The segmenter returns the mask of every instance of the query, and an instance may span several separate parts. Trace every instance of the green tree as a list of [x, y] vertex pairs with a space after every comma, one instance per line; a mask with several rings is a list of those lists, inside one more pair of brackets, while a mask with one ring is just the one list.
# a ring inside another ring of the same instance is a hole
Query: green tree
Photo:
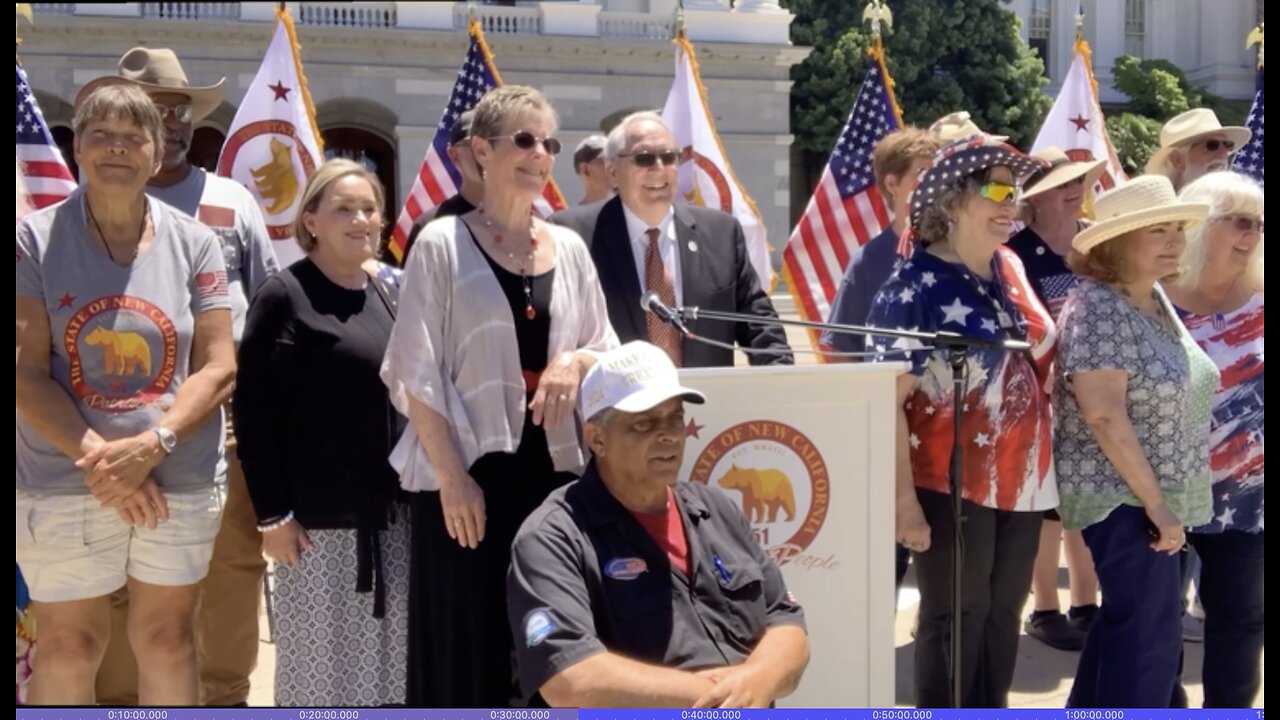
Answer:
[[1107, 115], [1106, 122], [1107, 131], [1125, 172], [1131, 176], [1144, 173], [1146, 162], [1159, 146], [1159, 133], [1162, 126], [1161, 121], [1129, 112]]
[[[1015, 144], [1030, 142], [1052, 101], [1041, 90], [1047, 82], [1042, 62], [1018, 34], [1018, 18], [999, 0], [887, 0], [894, 15], [894, 27], [884, 35], [888, 66], [896, 85], [895, 92], [907, 122], [925, 127], [941, 115], [957, 110], [968, 110], [977, 124], [990, 132], [1008, 135]], [[872, 36], [860, 20], [865, 3], [860, 0], [789, 0], [786, 4], [797, 17], [792, 26], [793, 42], [816, 48], [805, 62], [793, 69], [792, 126], [800, 148], [822, 154], [824, 160], [848, 114], [866, 66], [865, 51]]]

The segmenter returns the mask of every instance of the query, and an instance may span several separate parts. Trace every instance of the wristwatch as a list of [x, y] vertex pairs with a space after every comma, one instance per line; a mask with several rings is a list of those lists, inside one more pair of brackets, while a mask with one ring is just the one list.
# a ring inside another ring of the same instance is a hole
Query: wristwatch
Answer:
[[162, 448], [166, 455], [171, 454], [176, 447], [178, 440], [176, 434], [172, 431], [163, 427], [158, 426], [152, 429], [159, 439]]

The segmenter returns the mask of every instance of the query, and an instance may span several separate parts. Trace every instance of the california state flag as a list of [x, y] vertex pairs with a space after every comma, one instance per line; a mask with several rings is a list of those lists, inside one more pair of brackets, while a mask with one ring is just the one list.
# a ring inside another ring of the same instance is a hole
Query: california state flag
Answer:
[[315, 114], [303, 72], [294, 26], [288, 10], [278, 10], [275, 31], [260, 68], [235, 115], [218, 162], [218, 173], [245, 185], [260, 203], [280, 264], [285, 267], [304, 256], [295, 240], [292, 226], [298, 211], [302, 192], [309, 177], [323, 160], [320, 134], [315, 124]]
[[681, 161], [678, 179], [679, 197], [693, 205], [718, 209], [734, 215], [743, 227], [749, 259], [767, 293], [772, 286], [772, 269], [764, 225], [757, 207], [734, 175], [717, 133], [698, 71], [693, 47], [682, 33], [677, 38], [675, 78], [662, 112], [663, 120], [671, 130], [681, 151]]
[[1083, 38], [1077, 38], [1074, 59], [1060, 91], [1032, 147], [1034, 153], [1051, 146], [1061, 149], [1075, 162], [1107, 158], [1106, 169], [1093, 189], [1094, 195], [1125, 182], [1127, 178], [1108, 136], [1102, 111], [1098, 99], [1098, 87], [1091, 68], [1091, 50]]

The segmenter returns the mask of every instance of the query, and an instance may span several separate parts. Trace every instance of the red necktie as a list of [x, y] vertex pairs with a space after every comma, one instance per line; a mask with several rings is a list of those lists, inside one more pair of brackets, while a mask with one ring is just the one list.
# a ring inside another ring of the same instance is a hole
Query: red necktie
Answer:
[[[645, 231], [649, 240], [645, 256], [645, 280], [646, 290], [656, 293], [660, 301], [668, 307], [676, 307], [673, 281], [662, 260], [659, 248], [660, 231], [656, 228], [651, 228]], [[660, 319], [650, 311], [646, 316], [646, 324], [650, 342], [665, 351], [677, 367], [682, 365], [682, 336], [676, 328]]]

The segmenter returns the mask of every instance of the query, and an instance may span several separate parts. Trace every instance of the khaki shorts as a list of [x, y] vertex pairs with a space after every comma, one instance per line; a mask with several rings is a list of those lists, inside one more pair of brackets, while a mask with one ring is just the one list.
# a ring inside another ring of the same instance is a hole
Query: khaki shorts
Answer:
[[154, 530], [127, 525], [114, 509], [101, 506], [94, 497], [86, 495], [65, 496], [32, 494], [20, 490], [16, 492], [16, 556], [35, 602], [61, 602], [105, 596], [125, 585], [127, 576], [153, 585], [176, 586], [196, 584], [206, 575], [219, 527], [224, 498], [218, 486], [198, 490], [165, 494], [171, 516]]

